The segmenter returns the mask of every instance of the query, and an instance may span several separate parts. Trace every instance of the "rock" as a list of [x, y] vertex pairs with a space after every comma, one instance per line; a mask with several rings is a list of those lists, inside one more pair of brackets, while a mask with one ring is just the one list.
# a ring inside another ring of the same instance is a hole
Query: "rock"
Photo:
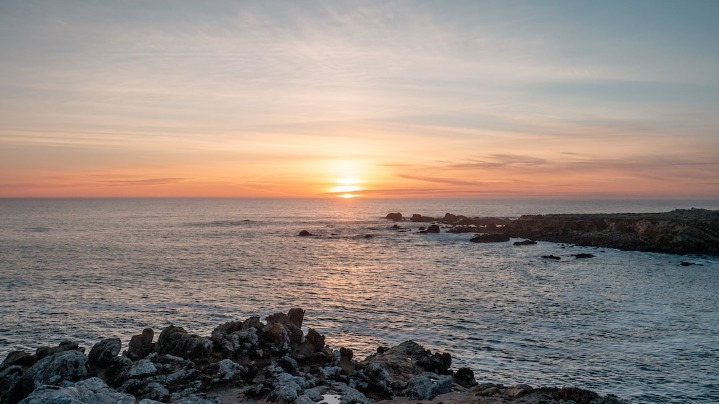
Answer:
[[579, 253], [577, 254], [573, 254], [573, 256], [577, 259], [582, 259], [591, 258], [595, 257], [595, 255], [588, 253]]
[[108, 366], [113, 358], [119, 354], [121, 347], [121, 342], [119, 338], [107, 338], [99, 342], [93, 346], [88, 355], [89, 365], [104, 368]]
[[127, 371], [133, 364], [132, 360], [125, 356], [115, 356], [110, 362], [106, 371], [104, 375], [105, 380], [112, 386], [118, 386], [122, 384], [126, 379]]
[[433, 224], [428, 227], [426, 231], [428, 233], [440, 233], [440, 229], [439, 225]]
[[171, 325], [166, 328], [161, 332], [156, 345], [156, 349], [159, 354], [168, 354], [191, 360], [208, 360], [212, 349], [212, 343], [209, 339], [193, 334], [187, 333], [182, 327], [178, 327]]
[[269, 347], [275, 354], [284, 354], [290, 352], [291, 344], [290, 336], [285, 326], [280, 323], [269, 323], [263, 328], [262, 332], [265, 337], [265, 341], [269, 343]]
[[230, 381], [238, 377], [243, 373], [247, 372], [247, 369], [233, 361], [229, 359], [225, 359], [217, 363], [217, 369], [215, 374], [219, 380], [225, 382]]
[[450, 393], [453, 380], [451, 376], [445, 375], [439, 375], [429, 372], [428, 372], [417, 375], [410, 379], [404, 392], [409, 397], [413, 399], [424, 400], [430, 400], [440, 394]]
[[389, 220], [396, 221], [402, 221], [403, 219], [403, 217], [401, 213], [388, 213], [385, 218]]
[[48, 386], [41, 387], [32, 392], [28, 397], [24, 399], [21, 403], [26, 404], [81, 404], [85, 403], [102, 404], [135, 404], [136, 398], [128, 394], [116, 392], [109, 388], [107, 384], [97, 377], [93, 377], [58, 389], [54, 387]]
[[426, 217], [419, 214], [413, 214], [411, 218], [410, 219], [411, 222], [432, 222], [436, 221], [436, 219], [431, 217]]
[[479, 243], [506, 242], [510, 240], [510, 236], [506, 234], [500, 233], [481, 233], [483, 234], [478, 234], [473, 237], [470, 241], [472, 242]]
[[514, 386], [510, 387], [504, 393], [511, 398], [518, 398], [528, 394], [534, 390], [531, 386], [524, 384]]
[[312, 236], [312, 235], [309, 231], [305, 230], [303, 230], [299, 232], [299, 236]]
[[0, 403], [16, 403], [27, 393], [24, 388], [22, 381], [24, 375], [26, 371], [24, 367], [17, 365], [11, 365], [0, 371]]
[[29, 367], [37, 361], [36, 357], [27, 353], [23, 351], [13, 351], [8, 354], [5, 359], [0, 365], [0, 369], [16, 365], [20, 366]]
[[478, 384], [475, 378], [474, 372], [470, 368], [462, 367], [457, 370], [453, 375], [455, 383], [456, 383], [463, 387], [468, 388], [472, 387]]
[[386, 372], [386, 382], [390, 385], [401, 385], [405, 384], [414, 376], [427, 372], [443, 374], [449, 374], [449, 368], [451, 365], [451, 356], [447, 353], [434, 353], [425, 349], [414, 341], [406, 341], [397, 346], [393, 347], [382, 353], [378, 353], [371, 355], [359, 364], [365, 366], [365, 374], [371, 369], [373, 372], [382, 371]]
[[143, 389], [139, 391], [137, 395], [145, 399], [160, 401], [164, 402], [168, 400], [170, 396], [170, 392], [167, 387], [157, 382], [149, 382]]
[[562, 400], [567, 401], [571, 400], [578, 404], [588, 404], [601, 396], [595, 392], [574, 387], [567, 387], [558, 390], [553, 394], [553, 398], [557, 400]]
[[537, 243], [538, 242], [530, 239], [526, 239], [528, 240], [518, 241], [513, 243], [513, 245], [518, 246], [532, 245], [536, 245]]
[[133, 336], [129, 342], [128, 349], [125, 353], [131, 360], [136, 360], [144, 358], [153, 351], [153, 343], [154, 333], [151, 328], [145, 328], [141, 334]]
[[289, 323], [294, 325], [299, 328], [303, 327], [302, 326], [303, 321], [305, 313], [305, 312], [306, 311], [301, 308], [292, 308], [294, 309], [290, 309], [287, 315]]
[[128, 378], [140, 378], [153, 375], [157, 373], [157, 369], [154, 363], [148, 359], [143, 359], [134, 363], [127, 369], [126, 374]]
[[547, 259], [557, 260], [561, 260], [561, 257], [556, 256], [552, 255], [543, 255], [542, 258]]
[[41, 347], [37, 348], [35, 355], [36, 360], [39, 360], [45, 357], [61, 352], [72, 350], [79, 351], [84, 353], [84, 348], [80, 348], [76, 341], [66, 340], [61, 342], [58, 346], [54, 347]]
[[60, 385], [63, 381], [76, 382], [88, 378], [89, 374], [88, 363], [88, 359], [82, 352], [74, 350], [69, 350], [56, 353], [45, 357], [33, 365], [23, 377], [29, 380], [35, 388], [45, 385]]

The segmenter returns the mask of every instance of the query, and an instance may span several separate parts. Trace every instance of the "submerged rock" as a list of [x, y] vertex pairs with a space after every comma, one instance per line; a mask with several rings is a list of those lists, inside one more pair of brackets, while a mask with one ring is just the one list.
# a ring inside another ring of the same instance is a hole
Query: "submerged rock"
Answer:
[[303, 230], [299, 232], [299, 236], [304, 236], [302, 237], [308, 236], [312, 236], [312, 235], [309, 231], [305, 230]]
[[403, 218], [402, 214], [398, 212], [399, 213], [388, 213], [385, 218], [389, 220], [396, 221], [402, 221], [403, 219]]
[[485, 233], [481, 234], [477, 234], [470, 240], [471, 242], [480, 243], [506, 242], [510, 240], [509, 235], [501, 233]]

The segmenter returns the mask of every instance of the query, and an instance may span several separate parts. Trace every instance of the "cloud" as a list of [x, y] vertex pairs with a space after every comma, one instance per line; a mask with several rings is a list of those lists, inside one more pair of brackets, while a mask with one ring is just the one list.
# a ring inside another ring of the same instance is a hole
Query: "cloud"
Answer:
[[405, 174], [395, 174], [395, 176], [400, 178], [420, 181], [438, 183], [451, 185], [470, 186], [479, 186], [484, 185], [484, 183], [475, 181], [470, 181], [453, 178], [447, 178], [424, 176], [413, 175]]

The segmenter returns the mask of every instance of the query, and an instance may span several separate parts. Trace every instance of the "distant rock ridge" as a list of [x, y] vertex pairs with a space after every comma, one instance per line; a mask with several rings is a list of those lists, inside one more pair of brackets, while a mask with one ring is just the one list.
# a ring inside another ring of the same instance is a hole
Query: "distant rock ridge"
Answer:
[[[719, 211], [702, 209], [679, 209], [670, 212], [660, 213], [583, 214], [524, 215], [516, 219], [487, 217], [469, 217], [448, 213], [443, 217], [431, 217], [413, 214], [409, 221], [416, 222], [438, 223], [450, 226], [447, 231], [452, 233], [501, 234], [525, 239], [639, 251], [679, 254], [692, 254], [719, 255]], [[501, 239], [486, 236], [484, 239]]]
[[470, 368], [451, 369], [452, 357], [447, 353], [432, 352], [410, 340], [391, 348], [383, 347], [362, 361], [355, 360], [351, 348], [332, 349], [325, 343], [325, 337], [312, 328], [302, 331], [305, 310], [296, 307], [287, 313], [276, 313], [261, 321], [259, 317], [225, 323], [215, 328], [208, 338], [189, 333], [181, 327], [171, 325], [162, 330], [156, 342], [152, 341], [154, 333], [149, 328], [133, 338], [127, 351], [120, 355], [120, 341], [116, 338], [103, 339], [93, 346], [88, 357], [76, 343], [67, 340], [56, 347], [41, 347], [33, 354], [16, 351], [9, 354], [0, 366], [0, 404], [79, 403], [197, 403], [318, 403], [330, 398], [342, 403], [402, 402], [485, 403], [523, 402], [528, 403], [562, 403], [571, 400], [577, 403], [623, 403], [615, 396], [600, 397], [596, 392], [575, 388], [534, 388], [524, 385], [510, 387], [489, 383], [478, 384]]

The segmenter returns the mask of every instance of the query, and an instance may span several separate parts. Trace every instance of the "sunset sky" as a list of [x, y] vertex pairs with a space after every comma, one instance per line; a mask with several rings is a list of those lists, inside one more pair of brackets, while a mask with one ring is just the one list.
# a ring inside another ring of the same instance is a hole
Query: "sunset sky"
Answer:
[[377, 197], [503, 197], [538, 196], [719, 198], [719, 1], [352, 1], [27, 1], [0, 1], [0, 196], [195, 196], [318, 197], [348, 194]]

